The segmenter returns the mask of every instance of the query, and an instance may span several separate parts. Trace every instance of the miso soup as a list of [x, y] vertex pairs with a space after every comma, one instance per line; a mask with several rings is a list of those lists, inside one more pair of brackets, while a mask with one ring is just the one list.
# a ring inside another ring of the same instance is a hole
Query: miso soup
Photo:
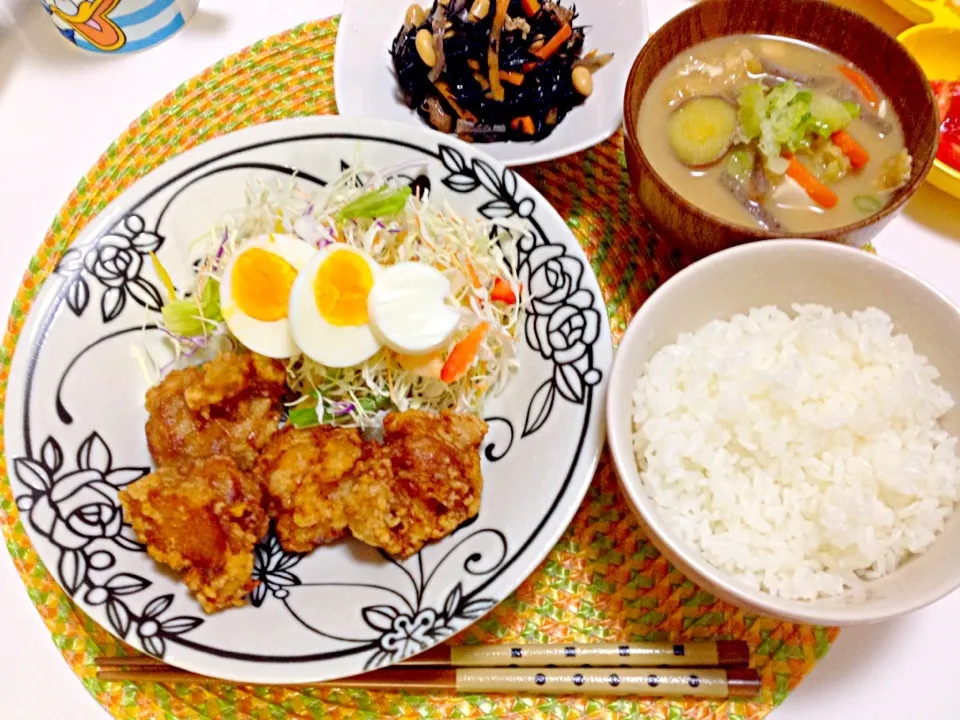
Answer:
[[902, 128], [890, 102], [871, 79], [844, 58], [811, 45], [776, 37], [741, 35], [707, 41], [673, 59], [653, 81], [641, 105], [638, 121], [640, 143], [655, 171], [683, 197], [708, 212], [727, 221], [776, 232], [817, 232], [853, 223], [881, 210], [911, 178], [912, 160], [906, 148]]

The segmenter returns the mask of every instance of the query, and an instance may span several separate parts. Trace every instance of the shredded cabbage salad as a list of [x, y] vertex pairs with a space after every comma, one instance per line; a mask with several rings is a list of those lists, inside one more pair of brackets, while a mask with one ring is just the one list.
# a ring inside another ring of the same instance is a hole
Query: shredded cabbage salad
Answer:
[[[301, 354], [285, 361], [290, 395], [287, 421], [301, 428], [322, 423], [351, 427], [376, 427], [385, 411], [414, 409], [449, 410], [479, 414], [487, 397], [501, 393], [518, 366], [517, 345], [522, 328], [524, 301], [517, 275], [517, 243], [528, 231], [524, 223], [509, 220], [461, 217], [448, 203], [428, 191], [412, 192], [410, 178], [425, 172], [421, 162], [381, 171], [365, 166], [359, 153], [353, 166], [328, 185], [310, 192], [294, 177], [271, 183], [250, 180], [244, 209], [226, 217], [190, 244], [189, 253], [195, 275], [186, 291], [177, 294], [166, 270], [154, 255], [154, 266], [168, 297], [158, 324], [174, 347], [177, 360], [160, 369], [159, 375], [241, 345], [225, 326], [219, 305], [219, 276], [246, 239], [269, 233], [294, 234], [319, 250], [338, 241], [363, 250], [384, 267], [404, 260], [431, 264], [451, 281], [451, 295], [447, 301], [461, 312], [464, 318], [451, 340], [451, 347], [481, 322], [489, 327], [468, 373], [452, 383], [421, 374], [414, 365], [385, 347], [361, 365], [343, 369], [328, 368]], [[515, 303], [492, 302], [491, 291], [499, 282], [517, 290]]]

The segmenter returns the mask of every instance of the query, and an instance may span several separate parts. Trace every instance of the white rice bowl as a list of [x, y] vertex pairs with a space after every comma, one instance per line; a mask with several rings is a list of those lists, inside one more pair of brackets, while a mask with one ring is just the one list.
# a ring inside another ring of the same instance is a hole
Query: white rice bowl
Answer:
[[936, 383], [939, 374], [883, 312], [873, 308], [847, 315], [817, 305], [796, 306], [790, 315], [774, 307], [759, 308], [725, 321], [714, 321], [657, 352], [647, 364], [633, 392], [633, 445], [643, 485], [662, 517], [709, 562], [751, 587], [788, 599], [803, 600], [837, 596], [887, 574], [931, 545], [960, 500], [960, 465], [955, 438], [940, 426], [940, 419], [955, 405], [952, 396]]

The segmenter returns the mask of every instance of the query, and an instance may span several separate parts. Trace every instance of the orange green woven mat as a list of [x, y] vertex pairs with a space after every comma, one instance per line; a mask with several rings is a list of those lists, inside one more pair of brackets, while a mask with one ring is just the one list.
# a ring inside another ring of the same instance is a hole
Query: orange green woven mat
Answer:
[[[7, 545], [30, 596], [68, 663], [99, 702], [117, 718], [174, 718], [178, 720], [217, 718], [484, 718], [493, 717], [747, 720], [765, 717], [828, 650], [837, 633], [835, 629], [802, 626], [751, 615], [716, 600], [673, 569], [645, 539], [619, 492], [609, 460], [605, 458], [585, 501], [568, 531], [535, 573], [503, 604], [451, 642], [561, 642], [677, 640], [715, 637], [748, 640], [764, 682], [763, 695], [754, 703], [527, 697], [437, 696], [428, 698], [403, 694], [218, 685], [105, 683], [95, 680], [95, 657], [130, 652], [127, 647], [96, 625], [60, 590], [35, 553], [18, 518], [5, 467], [0, 468], [0, 504]], [[259, 43], [210, 67], [141, 115], [81, 181], [54, 221], [17, 294], [0, 355], [0, 398], [5, 396], [11, 357], [34, 295], [76, 233], [124, 189], [174, 155], [211, 138], [251, 124], [292, 116], [335, 113], [332, 65], [337, 19], [307, 24]], [[652, 291], [686, 261], [648, 229], [631, 200], [620, 135], [585, 152], [521, 171], [564, 216], [589, 255], [604, 292], [615, 338], [619, 336], [634, 311]]]

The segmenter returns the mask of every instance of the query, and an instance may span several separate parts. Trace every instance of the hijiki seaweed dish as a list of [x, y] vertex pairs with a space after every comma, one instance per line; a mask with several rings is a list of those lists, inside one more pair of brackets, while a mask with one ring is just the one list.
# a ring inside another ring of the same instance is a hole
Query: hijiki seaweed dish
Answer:
[[593, 75], [613, 58], [594, 50], [584, 54], [585, 28], [576, 25], [577, 9], [539, 0], [436, 0], [428, 12], [418, 4], [410, 5], [390, 51], [399, 85], [406, 102], [435, 130], [456, 134], [465, 140], [479, 142], [538, 140], [549, 136], [570, 110], [583, 103], [593, 93]]

